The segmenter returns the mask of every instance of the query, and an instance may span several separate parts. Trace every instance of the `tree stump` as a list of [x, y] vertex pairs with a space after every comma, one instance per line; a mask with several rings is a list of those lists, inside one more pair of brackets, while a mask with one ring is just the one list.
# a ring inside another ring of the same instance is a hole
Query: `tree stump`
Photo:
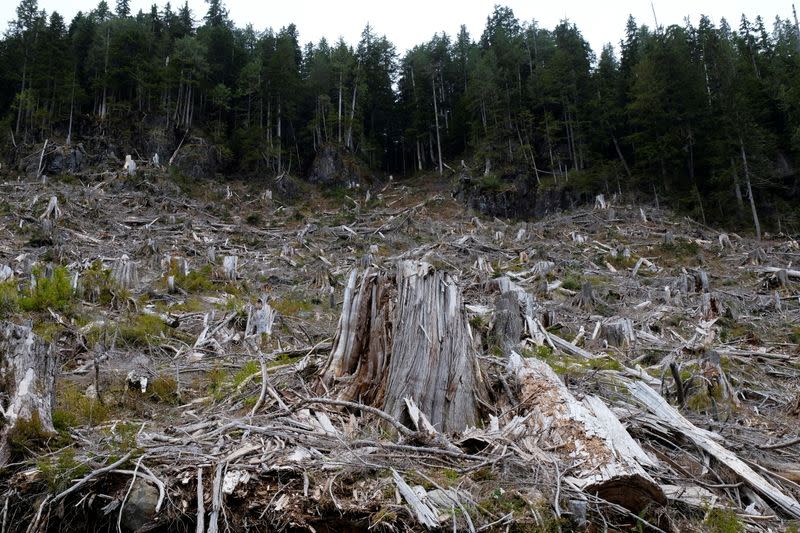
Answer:
[[[478, 421], [478, 399], [484, 396], [484, 386], [473, 348], [460, 289], [454, 277], [423, 262], [403, 261], [398, 264], [395, 278], [370, 268], [359, 277], [356, 271], [351, 272], [345, 291], [343, 307], [331, 354], [320, 375], [320, 382], [340, 399], [357, 400], [364, 404], [379, 407], [399, 420], [408, 421], [406, 398], [412, 399], [437, 430], [446, 433], [459, 432]], [[396, 292], [396, 305], [392, 300]]]
[[0, 410], [4, 420], [0, 432], [0, 466], [6, 466], [11, 454], [11, 448], [8, 440], [18, 423], [22, 421], [36, 422], [42, 432], [54, 432], [52, 420], [52, 410], [55, 399], [55, 380], [58, 367], [57, 355], [52, 345], [46, 342], [32, 332], [31, 328], [12, 324], [7, 322], [0, 322]]
[[573, 303], [579, 308], [586, 311], [591, 311], [596, 303], [596, 299], [593, 292], [593, 288], [590, 281], [586, 281], [582, 284], [580, 293], [575, 296]]
[[501, 349], [503, 354], [507, 354], [514, 350], [519, 343], [523, 332], [524, 325], [518, 297], [516, 293], [510, 291], [502, 294], [498, 299], [496, 303], [493, 329], [492, 330], [497, 346]]
[[127, 255], [123, 255], [115, 261], [112, 267], [112, 276], [117, 283], [122, 287], [126, 289], [136, 289], [139, 283], [138, 271], [136, 262], [130, 260], [130, 259]]
[[604, 321], [601, 325], [600, 332], [600, 336], [606, 341], [609, 346], [625, 349], [632, 347], [636, 340], [636, 336], [631, 319], [625, 318], [618, 318]]

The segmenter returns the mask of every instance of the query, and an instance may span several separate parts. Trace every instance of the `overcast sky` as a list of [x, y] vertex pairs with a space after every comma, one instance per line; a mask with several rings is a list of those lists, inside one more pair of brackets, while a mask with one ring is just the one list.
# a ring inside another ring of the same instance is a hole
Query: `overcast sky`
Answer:
[[[445, 31], [451, 36], [456, 34], [461, 24], [465, 24], [474, 40], [479, 38], [487, 18], [496, 2], [511, 7], [520, 21], [538, 20], [540, 27], [552, 28], [562, 19], [567, 18], [575, 23], [598, 55], [604, 43], [611, 42], [616, 45], [622, 37], [628, 14], [632, 14], [640, 24], [655, 25], [650, 0], [549, 0], [538, 2], [534, 0], [508, 0], [504, 2], [488, 0], [404, 0], [389, 2], [370, 0], [261, 0], [227, 0], [226, 5], [232, 18], [239, 27], [251, 23], [257, 32], [270, 27], [276, 29], [294, 22], [299, 29], [302, 45], [309, 41], [317, 42], [324, 35], [330, 42], [341, 36], [350, 44], [356, 44], [366, 23], [370, 23], [379, 34], [385, 34], [396, 46], [399, 53], [430, 39], [434, 33]], [[792, 0], [654, 0], [659, 25], [681, 24], [688, 15], [695, 25], [701, 14], [707, 14], [716, 24], [724, 17], [737, 29], [742, 12], [751, 20], [760, 14], [770, 31], [775, 17], [792, 18]], [[69, 22], [78, 10], [89, 12], [100, 0], [39, 0], [39, 7], [47, 11], [58, 10]], [[0, 21], [6, 22], [15, 18], [15, 10], [18, 0], [0, 0]], [[196, 21], [201, 21], [208, 5], [202, 0], [188, 0]], [[152, 0], [130, 0], [132, 12], [149, 11]], [[172, 0], [173, 10], [183, 4], [183, 0]], [[113, 10], [117, 0], [106, 0]], [[159, 9], [165, 0], [158, 0]]]

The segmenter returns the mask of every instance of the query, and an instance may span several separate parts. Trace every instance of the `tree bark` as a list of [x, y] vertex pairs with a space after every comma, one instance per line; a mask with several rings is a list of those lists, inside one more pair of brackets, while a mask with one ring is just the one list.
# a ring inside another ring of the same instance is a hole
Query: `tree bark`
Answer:
[[743, 142], [740, 136], [740, 146], [747, 191], [751, 208], [756, 234], [756, 240], [761, 241], [761, 229], [756, 207], [752, 191], [749, 169]]
[[0, 391], [2, 398], [0, 409], [3, 419], [3, 424], [0, 430], [0, 466], [6, 466], [12, 451], [8, 439], [20, 421], [38, 421], [41, 432], [54, 432], [52, 420], [52, 411], [55, 399], [55, 380], [58, 367], [57, 355], [53, 346], [34, 334], [31, 328], [0, 321]]
[[440, 134], [439, 121], [438, 108], [435, 85], [435, 76], [432, 76], [432, 84], [433, 98], [435, 121], [437, 143], [438, 155], [438, 162], [439, 174], [442, 175], [443, 173], [442, 155]]
[[459, 432], [478, 421], [478, 400], [485, 395], [484, 386], [473, 348], [459, 286], [455, 278], [423, 262], [404, 261], [398, 264], [395, 278], [369, 268], [359, 277], [356, 271], [351, 272], [345, 291], [343, 309], [331, 354], [320, 375], [320, 384], [342, 400], [360, 400], [363, 404], [379, 407], [401, 421], [408, 422], [406, 398], [412, 399], [437, 430], [446, 433]]
[[552, 449], [558, 458], [569, 467], [568, 481], [585, 491], [638, 513], [654, 500], [663, 505], [666, 501], [663, 491], [643, 467], [654, 467], [655, 463], [631, 437], [611, 410], [598, 397], [588, 396], [581, 402], [572, 395], [562, 381], [546, 363], [534, 358], [524, 358], [513, 352], [509, 358], [508, 369], [516, 379], [520, 398], [527, 399], [532, 416], [528, 417], [527, 438], [532, 439], [539, 448]]

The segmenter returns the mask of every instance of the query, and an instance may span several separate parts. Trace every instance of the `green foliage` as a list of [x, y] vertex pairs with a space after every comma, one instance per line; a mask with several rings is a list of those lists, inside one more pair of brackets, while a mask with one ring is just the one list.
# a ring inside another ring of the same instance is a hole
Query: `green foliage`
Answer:
[[51, 277], [43, 277], [41, 269], [34, 269], [33, 274], [36, 280], [36, 284], [29, 294], [20, 297], [19, 304], [24, 311], [41, 312], [50, 309], [61, 312], [65, 312], [71, 309], [74, 301], [74, 292], [72, 288], [70, 272], [64, 267], [59, 266], [54, 269]]
[[54, 436], [51, 432], [45, 430], [40, 417], [38, 411], [34, 411], [30, 419], [21, 418], [17, 420], [7, 437], [12, 453], [23, 455], [36, 450], [43, 446], [48, 440]]
[[239, 371], [234, 375], [233, 380], [234, 387], [238, 387], [240, 385], [248, 378], [256, 373], [260, 372], [260, 365], [258, 361], [251, 360], [245, 363]]
[[83, 296], [86, 300], [106, 306], [112, 303], [120, 289], [118, 285], [111, 275], [111, 270], [103, 268], [103, 263], [99, 260], [95, 260], [89, 268], [81, 276], [79, 288], [83, 291]]
[[36, 465], [49, 491], [54, 494], [62, 491], [70, 486], [74, 480], [83, 476], [91, 470], [87, 463], [76, 458], [75, 450], [71, 448], [67, 448], [52, 456], [42, 457], [36, 461]]
[[710, 533], [743, 533], [747, 530], [744, 525], [733, 510], [718, 508], [713, 508], [708, 511], [703, 522], [704, 530]]
[[572, 274], [567, 275], [562, 284], [562, 287], [569, 290], [576, 291], [581, 289], [582, 282], [581, 278]]
[[206, 388], [209, 394], [216, 400], [220, 400], [225, 397], [225, 386], [230, 374], [219, 368], [214, 368], [207, 373], [206, 378]]
[[110, 412], [109, 408], [96, 397], [89, 397], [74, 384], [70, 382], [63, 382], [57, 391], [56, 406], [53, 412], [53, 425], [59, 431], [65, 431], [73, 427], [85, 426], [94, 427], [104, 422], [108, 419]]
[[276, 300], [270, 303], [271, 307], [277, 311], [280, 315], [287, 316], [295, 316], [301, 313], [313, 311], [313, 304], [298, 294], [291, 294]]
[[148, 385], [147, 390], [150, 395], [151, 399], [157, 402], [172, 405], [176, 405], [180, 402], [180, 397], [178, 393], [178, 384], [175, 378], [171, 376], [162, 374], [153, 379]]
[[126, 322], [119, 326], [119, 338], [124, 341], [133, 346], [145, 347], [150, 345], [155, 338], [168, 335], [170, 329], [168, 325], [164, 323], [162, 319], [156, 316], [145, 314], [141, 314], [132, 317]]
[[9, 280], [0, 284], [0, 319], [5, 318], [15, 313], [19, 310], [19, 300], [17, 286], [15, 280]]

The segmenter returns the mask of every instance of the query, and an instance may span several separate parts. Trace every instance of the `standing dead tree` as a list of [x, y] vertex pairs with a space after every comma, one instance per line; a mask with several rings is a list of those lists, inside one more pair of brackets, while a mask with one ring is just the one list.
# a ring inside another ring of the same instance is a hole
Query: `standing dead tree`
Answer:
[[378, 407], [400, 420], [408, 421], [406, 398], [412, 399], [437, 430], [447, 433], [459, 432], [478, 421], [478, 400], [484, 396], [484, 386], [470, 334], [459, 285], [455, 277], [424, 262], [403, 261], [398, 264], [395, 278], [369, 268], [360, 277], [355, 270], [350, 275], [345, 291], [343, 309], [331, 354], [320, 376], [321, 385], [334, 392], [340, 400], [360, 400], [363, 404]]
[[11, 445], [8, 438], [13, 435], [18, 424], [23, 421], [36, 425], [36, 429], [42, 433], [54, 433], [52, 417], [55, 389], [55, 379], [57, 371], [57, 357], [53, 346], [34, 334], [31, 328], [2, 321], [0, 328], [0, 414], [3, 418], [3, 426], [0, 430], [0, 466], [6, 465], [11, 455]]

